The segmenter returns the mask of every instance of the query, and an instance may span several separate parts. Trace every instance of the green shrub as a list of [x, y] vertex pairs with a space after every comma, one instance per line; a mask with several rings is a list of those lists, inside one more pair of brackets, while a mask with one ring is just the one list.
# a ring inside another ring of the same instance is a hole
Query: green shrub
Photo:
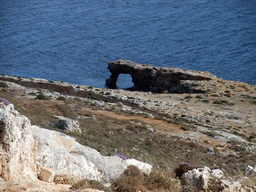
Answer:
[[226, 100], [217, 100], [213, 101], [213, 104], [225, 104], [230, 103]]
[[202, 95], [198, 95], [194, 98], [201, 99], [204, 97]]
[[214, 97], [218, 97], [220, 96], [216, 94], [212, 94], [210, 96]]
[[208, 123], [210, 123], [210, 120], [207, 119], [205, 122]]
[[186, 99], [194, 98], [190, 95], [186, 95], [188, 96], [185, 96], [185, 100]]
[[210, 93], [211, 91], [212, 90], [208, 89], [207, 88], [206, 93]]
[[212, 116], [214, 112], [212, 111], [208, 112], [205, 112], [204, 115], [208, 115]]
[[226, 118], [231, 119], [239, 120], [238, 119], [240, 118], [232, 115], [231, 115]]
[[66, 98], [62, 96], [61, 96], [56, 99], [58, 100], [64, 100], [62, 101], [66, 100]]
[[212, 130], [208, 132], [205, 132], [205, 134], [211, 137], [214, 137], [218, 135], [214, 130]]
[[6, 83], [2, 82], [0, 82], [0, 87], [7, 88], [8, 88], [8, 85]]
[[209, 100], [205, 99], [206, 100], [202, 100], [202, 102], [207, 103], [209, 103]]
[[224, 94], [224, 96], [228, 97], [232, 97], [231, 96], [230, 94]]
[[39, 92], [39, 94], [36, 98], [36, 99], [43, 100], [48, 100], [48, 96], [47, 98], [42, 92]]
[[34, 96], [37, 94], [35, 92], [31, 92], [31, 93], [28, 94]]
[[173, 117], [177, 117], [179, 114], [178, 113], [174, 113], [173, 116]]

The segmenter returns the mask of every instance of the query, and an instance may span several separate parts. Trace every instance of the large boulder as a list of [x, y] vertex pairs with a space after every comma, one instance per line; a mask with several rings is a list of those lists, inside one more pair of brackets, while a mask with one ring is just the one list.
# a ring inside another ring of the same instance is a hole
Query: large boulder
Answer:
[[32, 134], [31, 125], [29, 119], [18, 112], [14, 108], [12, 104], [7, 105], [2, 103], [0, 99], [0, 162], [0, 174], [3, 179], [8, 181], [13, 180], [18, 180], [35, 181], [37, 178], [35, 162], [35, 141]]
[[149, 174], [152, 166], [146, 163], [131, 159], [125, 160], [117, 156], [104, 156], [94, 149], [80, 144], [75, 141], [75, 139], [62, 133], [55, 131], [41, 128], [37, 126], [32, 126], [33, 132], [35, 139], [38, 143], [37, 154], [37, 162], [43, 167], [49, 167], [55, 170], [55, 175], [65, 175], [76, 178], [81, 179], [86, 179], [102, 181], [109, 181], [117, 178], [121, 175], [128, 165], [135, 165], [139, 167], [145, 174]]
[[79, 150], [76, 150], [78, 143], [76, 143], [75, 139], [65, 135], [65, 134], [54, 131], [41, 128], [37, 126], [32, 126], [33, 134], [34, 137], [37, 142], [37, 156], [36, 160], [40, 165], [42, 167], [48, 167], [54, 170], [56, 175], [66, 175], [82, 179], [88, 179], [99, 180], [102, 178], [102, 174], [92, 162], [79, 153]]

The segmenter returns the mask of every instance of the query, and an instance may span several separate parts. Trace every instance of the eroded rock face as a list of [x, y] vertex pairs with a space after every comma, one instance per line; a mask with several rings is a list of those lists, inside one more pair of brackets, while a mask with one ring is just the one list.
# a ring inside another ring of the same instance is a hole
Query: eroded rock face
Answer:
[[211, 80], [217, 78], [208, 72], [186, 70], [178, 68], [162, 67], [154, 67], [149, 65], [139, 64], [128, 61], [120, 60], [108, 63], [108, 68], [111, 73], [110, 78], [106, 80], [106, 85], [110, 88], [116, 88], [116, 84], [119, 74], [130, 74], [132, 78], [132, 81], [136, 90], [158, 92], [168, 91], [171, 92], [188, 92], [187, 88], [180, 82], [183, 80], [194, 80], [198, 81], [205, 80]]
[[37, 126], [32, 126], [33, 132], [35, 139], [38, 143], [37, 154], [37, 162], [43, 167], [49, 167], [54, 170], [56, 175], [65, 175], [76, 178], [81, 179], [86, 179], [102, 181], [109, 181], [113, 179], [117, 179], [129, 165], [134, 165], [139, 167], [140, 170], [146, 174], [150, 173], [152, 166], [146, 163], [141, 162], [134, 159], [123, 160], [123, 159], [117, 156], [103, 156], [96, 150], [86, 146], [84, 146], [76, 142], [75, 139], [62, 133], [55, 131], [51, 130], [43, 129]]
[[30, 122], [28, 118], [24, 116], [19, 114], [19, 112], [15, 110], [13, 104], [8, 104], [0, 107], [0, 174], [3, 179], [8, 181], [13, 180], [19, 180], [34, 181], [37, 179], [35, 163], [35, 143], [34, 139], [32, 135], [31, 126]]
[[41, 128], [37, 126], [32, 126], [33, 135], [38, 144], [37, 147], [37, 156], [36, 160], [40, 165], [42, 167], [48, 167], [54, 170], [56, 175], [67, 175], [71, 177], [82, 179], [100, 180], [102, 177], [102, 175], [94, 164], [78, 152], [80, 151], [75, 149], [81, 144], [77, 143], [74, 138], [67, 136], [64, 134], [54, 131]]

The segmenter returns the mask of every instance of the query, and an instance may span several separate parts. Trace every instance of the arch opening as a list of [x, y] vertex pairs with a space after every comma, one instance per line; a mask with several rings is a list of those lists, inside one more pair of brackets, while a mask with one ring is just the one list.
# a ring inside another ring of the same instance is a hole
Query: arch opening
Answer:
[[119, 74], [119, 76], [116, 83], [117, 87], [117, 89], [129, 89], [133, 87], [134, 87], [134, 85], [132, 81], [132, 78], [130, 74]]

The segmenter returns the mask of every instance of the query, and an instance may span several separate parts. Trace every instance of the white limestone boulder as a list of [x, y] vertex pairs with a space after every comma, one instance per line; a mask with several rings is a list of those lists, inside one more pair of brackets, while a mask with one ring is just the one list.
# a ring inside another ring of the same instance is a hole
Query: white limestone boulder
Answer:
[[212, 191], [233, 192], [251, 192], [256, 191], [254, 190], [256, 189], [247, 187], [241, 184], [237, 181], [233, 181], [227, 180], [224, 179], [224, 176], [222, 171], [218, 169], [212, 170], [207, 167], [203, 167], [205, 168], [199, 168], [191, 170], [183, 174], [181, 178], [181, 184], [183, 189], [187, 190], [188, 188], [193, 190], [209, 192]]
[[13, 180], [19, 180], [34, 181], [37, 179], [35, 161], [35, 142], [32, 133], [30, 121], [28, 118], [22, 115], [17, 111], [15, 110], [13, 104], [4, 105], [3, 103], [1, 108], [0, 106], [0, 174], [3, 179], [8, 181]]
[[51, 182], [49, 183], [53, 182], [55, 174], [55, 171], [51, 168], [47, 167], [43, 167], [43, 169], [42, 167], [38, 176], [40, 180], [47, 182]]
[[66, 117], [60, 116], [54, 116], [59, 119], [58, 120], [58, 121], [56, 125], [60, 128], [65, 130], [73, 132], [77, 132], [81, 133], [81, 129], [79, 127], [79, 122], [76, 120], [71, 119]]
[[34, 137], [37, 142], [37, 156], [36, 161], [43, 167], [49, 167], [54, 170], [56, 175], [67, 175], [73, 177], [77, 177], [81, 179], [86, 179], [101, 180], [102, 175], [97, 168], [92, 162], [87, 160], [84, 156], [77, 153], [73, 151], [76, 144], [75, 139], [58, 132], [41, 128], [37, 126], [32, 126], [33, 134]]
[[142, 172], [149, 174], [151, 170], [151, 165], [135, 160], [124, 160], [117, 156], [103, 156], [96, 150], [86, 146], [84, 146], [76, 142], [75, 139], [62, 133], [56, 131], [44, 129], [37, 126], [32, 126], [33, 135], [38, 144], [37, 153], [37, 161], [42, 167], [44, 166], [52, 168], [55, 170], [56, 175], [67, 175], [70, 177], [75, 177], [81, 179], [88, 179], [102, 181], [109, 181], [117, 178], [121, 175], [128, 165], [133, 164], [137, 165], [137, 166], [142, 169]]
[[181, 178], [181, 184], [183, 187], [187, 186], [191, 186], [195, 187], [199, 190], [207, 190], [208, 188], [208, 184], [209, 180], [211, 177], [211, 172], [210, 168], [206, 167], [202, 168], [200, 168], [191, 170], [183, 174]]

